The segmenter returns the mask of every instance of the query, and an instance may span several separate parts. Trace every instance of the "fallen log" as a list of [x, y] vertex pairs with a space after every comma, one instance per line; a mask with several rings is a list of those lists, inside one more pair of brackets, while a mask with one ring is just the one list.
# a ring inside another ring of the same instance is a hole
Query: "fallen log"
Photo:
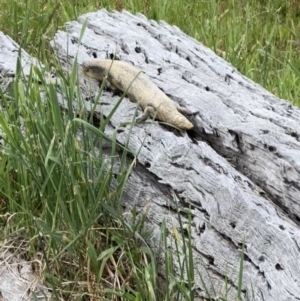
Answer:
[[[130, 62], [141, 69], [176, 103], [198, 114], [192, 118], [194, 129], [184, 135], [156, 122], [135, 125], [130, 136], [129, 148], [135, 153], [139, 152], [137, 165], [129, 178], [123, 200], [125, 211], [135, 207], [141, 212], [148, 206], [147, 226], [153, 228], [153, 234], [148, 243], [154, 247], [159, 245], [161, 221], [166, 218], [169, 233], [174, 226], [179, 228], [177, 207], [191, 208], [193, 249], [195, 276], [195, 290], [199, 299], [206, 294], [200, 274], [211, 296], [215, 298], [225, 291], [225, 276], [232, 288], [228, 293], [228, 300], [235, 300], [241, 247], [245, 244], [245, 254], [243, 282], [243, 300], [300, 300], [300, 232], [299, 227], [300, 209], [299, 177], [300, 157], [299, 129], [300, 111], [285, 101], [278, 99], [258, 85], [238, 73], [236, 69], [205, 47], [176, 28], [163, 22], [150, 21], [140, 14], [134, 16], [126, 12], [121, 13], [102, 11], [81, 16], [77, 21], [67, 23], [67, 32], [58, 31], [51, 45], [64, 68], [68, 70], [77, 56], [79, 64], [95, 55], [99, 58], [113, 58]], [[135, 105], [125, 98], [106, 127], [106, 134], [111, 135], [118, 126], [118, 142], [125, 144], [129, 127], [119, 127], [121, 123], [131, 120], [135, 111]], [[119, 98], [106, 91], [102, 96], [100, 105], [96, 105], [96, 111], [107, 116]], [[86, 97], [85, 104], [87, 108], [91, 107], [89, 94], [98, 92], [98, 84], [80, 75], [79, 82]], [[82, 40], [78, 40], [85, 20], [86, 26]], [[182, 214], [181, 219], [188, 223], [186, 215]]]
[[[245, 243], [245, 254], [243, 292], [245, 298], [261, 300], [298, 300], [300, 293], [299, 279], [300, 275], [300, 233], [299, 229], [300, 207], [300, 154], [299, 129], [300, 111], [289, 103], [274, 96], [242, 75], [233, 67], [204, 46], [167, 23], [151, 21], [139, 14], [134, 16], [127, 12], [119, 13], [102, 10], [81, 16], [77, 21], [66, 23], [66, 32], [58, 31], [52, 43], [57, 56], [67, 70], [76, 56], [80, 65], [85, 60], [94, 57], [105, 59], [114, 58], [132, 63], [148, 75], [158, 87], [179, 105], [199, 114], [191, 118], [195, 128], [184, 137], [158, 123], [139, 125], [134, 126], [128, 147], [135, 153], [141, 148], [138, 158], [139, 163], [129, 180], [123, 202], [127, 210], [135, 206], [141, 210], [149, 204], [148, 223], [154, 230], [151, 243], [154, 247], [159, 240], [159, 227], [163, 219], [167, 218], [170, 232], [171, 223], [178, 225], [176, 206], [191, 207], [193, 215], [192, 224], [193, 249], [196, 277], [196, 290], [202, 297], [205, 293], [199, 274], [203, 277], [211, 295], [215, 292], [224, 292], [224, 279], [227, 275], [230, 285], [236, 288], [238, 275], [241, 244]], [[125, 99], [112, 118], [105, 132], [109, 135], [123, 122], [132, 119], [136, 105]], [[102, 96], [100, 109], [106, 117], [119, 99], [109, 93]], [[80, 83], [86, 96], [91, 90], [95, 95], [99, 88], [84, 76], [80, 76]], [[118, 141], [124, 144], [129, 128], [119, 128]], [[236, 292], [232, 289], [228, 294], [230, 301], [236, 297]], [[86, 27], [81, 41], [79, 38], [85, 21]]]

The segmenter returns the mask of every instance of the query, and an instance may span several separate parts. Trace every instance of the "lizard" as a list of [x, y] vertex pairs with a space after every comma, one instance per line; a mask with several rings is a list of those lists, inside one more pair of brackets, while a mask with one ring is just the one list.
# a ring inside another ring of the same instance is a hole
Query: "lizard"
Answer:
[[123, 61], [93, 58], [85, 61], [82, 64], [83, 73], [88, 77], [101, 81], [107, 76], [107, 80], [113, 88], [123, 92], [127, 91], [127, 96], [131, 101], [139, 104], [143, 111], [142, 115], [136, 119], [137, 123], [145, 120], [149, 117], [155, 118], [161, 121], [183, 130], [188, 130], [193, 128], [193, 124], [183, 115], [190, 115], [194, 114], [182, 107], [176, 107], [175, 103], [161, 90], [152, 82], [148, 76], [139, 69], [130, 63]]

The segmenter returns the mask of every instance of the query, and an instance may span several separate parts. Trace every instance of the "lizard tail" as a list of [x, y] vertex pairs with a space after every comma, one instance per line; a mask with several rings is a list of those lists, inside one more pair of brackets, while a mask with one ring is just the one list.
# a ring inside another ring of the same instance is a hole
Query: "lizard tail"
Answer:
[[169, 120], [169, 123], [176, 127], [180, 128], [181, 129], [188, 130], [193, 128], [194, 127], [192, 123], [184, 116], [178, 112], [178, 113], [172, 116], [171, 120]]

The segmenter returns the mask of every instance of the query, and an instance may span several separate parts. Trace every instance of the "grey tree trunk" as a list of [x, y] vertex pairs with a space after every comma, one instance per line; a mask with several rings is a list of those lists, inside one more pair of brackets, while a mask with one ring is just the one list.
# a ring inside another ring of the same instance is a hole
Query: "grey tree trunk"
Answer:
[[[148, 21], [141, 13], [135, 16], [127, 12], [120, 13], [103, 10], [81, 16], [78, 20], [66, 24], [66, 32], [58, 31], [51, 44], [64, 69], [69, 70], [76, 56], [80, 66], [84, 60], [95, 56], [102, 58], [113, 58], [130, 62], [144, 71], [176, 104], [198, 113], [191, 117], [195, 129], [184, 134], [156, 122], [134, 125], [128, 147], [135, 153], [139, 152], [137, 165], [129, 178], [123, 200], [125, 211], [135, 206], [140, 212], [149, 206], [147, 226], [154, 229], [149, 245], [159, 246], [161, 222], [165, 219], [170, 234], [168, 242], [172, 248], [172, 229], [179, 226], [177, 207], [191, 208], [193, 251], [197, 298], [201, 301], [201, 296], [207, 296], [200, 275], [213, 299], [225, 292], [225, 277], [232, 288], [228, 293], [228, 300], [235, 300], [241, 250], [244, 243], [245, 253], [243, 280], [243, 300], [300, 300], [300, 132], [299, 128], [300, 110], [283, 100], [277, 98], [242, 75], [233, 67], [210, 50], [175, 27], [163, 22]], [[107, 126], [106, 134], [111, 135], [120, 123], [132, 120], [136, 105], [125, 98]], [[96, 110], [107, 116], [119, 98], [108, 91], [104, 93]], [[99, 88], [97, 83], [80, 74], [79, 82], [85, 95], [97, 94]], [[125, 145], [128, 127], [120, 127], [117, 140]], [[82, 40], [78, 41], [85, 20], [86, 26]], [[187, 215], [182, 213], [180, 219], [187, 224]], [[86, 109], [91, 107], [90, 101], [86, 98]]]

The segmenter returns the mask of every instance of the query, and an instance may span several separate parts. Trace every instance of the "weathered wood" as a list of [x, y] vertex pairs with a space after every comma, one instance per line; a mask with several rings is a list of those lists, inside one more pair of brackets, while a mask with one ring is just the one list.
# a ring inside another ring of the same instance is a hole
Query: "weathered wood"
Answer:
[[42, 66], [36, 59], [30, 56], [27, 52], [20, 48], [20, 46], [8, 36], [4, 34], [4, 33], [0, 31], [0, 43], [1, 47], [0, 52], [0, 87], [4, 93], [6, 89], [11, 82], [15, 75], [17, 62], [18, 57], [22, 57], [21, 58], [22, 71], [24, 75], [29, 75], [32, 64]]
[[[104, 10], [82, 16], [78, 21], [67, 23], [67, 32], [58, 31], [52, 44], [63, 66], [68, 70], [77, 54], [79, 63], [95, 54], [100, 58], [109, 58], [114, 55], [119, 59], [131, 62], [148, 74], [156, 84], [176, 102], [192, 111], [200, 111], [193, 119], [195, 128], [190, 137], [171, 130], [155, 122], [134, 126], [130, 139], [129, 147], [134, 152], [140, 151], [137, 165], [129, 179], [123, 202], [127, 210], [135, 206], [141, 211], [149, 205], [147, 225], [154, 229], [152, 239], [148, 242], [154, 247], [159, 245], [161, 221], [166, 218], [168, 230], [172, 232], [172, 224], [179, 229], [176, 206], [191, 206], [193, 215], [192, 226], [193, 249], [197, 296], [206, 296], [199, 274], [201, 275], [211, 295], [215, 297], [224, 293], [226, 275], [232, 288], [228, 293], [228, 300], [235, 300], [241, 244], [245, 241], [245, 254], [243, 292], [243, 300], [296, 300], [300, 299], [300, 237], [299, 222], [300, 214], [299, 177], [300, 157], [299, 129], [300, 111], [288, 103], [278, 99], [253, 82], [239, 74], [233, 67], [199, 43], [187, 36], [178, 29], [163, 22], [148, 21], [142, 14], [134, 16], [126, 12], [113, 14]], [[132, 119], [136, 106], [125, 98], [105, 131], [109, 136], [120, 123]], [[107, 116], [119, 98], [106, 91], [96, 109]], [[84, 93], [89, 96], [90, 90], [96, 95], [98, 88], [96, 83], [81, 76], [79, 78]], [[118, 136], [119, 143], [125, 143], [129, 128], [119, 127]], [[83, 22], [87, 17], [87, 26], [82, 41], [78, 41]], [[91, 104], [87, 99], [84, 104], [88, 110]], [[187, 222], [186, 217], [181, 215], [183, 222]], [[171, 234], [168, 241], [171, 246]]]
[[[159, 227], [163, 219], [167, 219], [170, 232], [172, 222], [179, 228], [175, 206], [176, 202], [182, 206], [191, 206], [194, 215], [192, 232], [194, 243], [194, 253], [197, 293], [205, 295], [198, 273], [202, 275], [212, 295], [224, 292], [224, 276], [236, 288], [239, 265], [239, 249], [245, 240], [246, 256], [244, 271], [244, 297], [260, 300], [296, 300], [300, 294], [299, 282], [300, 276], [300, 233], [297, 221], [300, 215], [299, 188], [300, 153], [299, 132], [300, 111], [287, 102], [278, 99], [256, 84], [238, 73], [236, 69], [205, 47], [177, 29], [163, 22], [148, 21], [143, 15], [102, 11], [81, 16], [77, 22], [68, 22], [66, 32], [58, 31], [52, 44], [62, 63], [70, 62], [77, 56], [79, 63], [95, 54], [99, 58], [110, 58], [115, 55], [117, 59], [131, 62], [147, 73], [158, 86], [177, 103], [192, 111], [200, 111], [193, 119], [196, 128], [191, 134], [193, 138], [183, 137], [156, 123], [135, 126], [131, 135], [129, 147], [136, 153], [144, 140], [138, 157], [139, 163], [145, 167], [138, 166], [130, 178], [124, 198], [124, 205], [130, 208], [135, 205], [141, 210], [149, 204], [149, 226], [155, 228], [151, 244], [156, 246], [159, 239]], [[111, 121], [111, 127], [106, 130], [108, 134], [122, 122], [131, 120], [136, 105], [125, 99]], [[106, 94], [101, 101], [101, 109], [106, 116], [119, 98]], [[123, 128], [118, 133], [118, 141], [124, 144], [129, 129]], [[81, 76], [80, 80], [86, 95], [91, 81]], [[79, 37], [85, 19], [87, 24], [81, 43]], [[229, 300], [234, 300], [236, 292], [233, 288], [229, 293]], [[98, 88], [93, 84], [92, 91], [97, 94]], [[210, 283], [209, 276], [213, 281], [214, 291]]]
[[[211, 51], [184, 34], [176, 28], [170, 26], [164, 22], [159, 25], [153, 21], [148, 21], [141, 15], [133, 16], [127, 13], [117, 13], [111, 14], [101, 11], [93, 14], [88, 14], [79, 18], [79, 23], [71, 22], [66, 25], [70, 39], [66, 40], [66, 33], [58, 32], [54, 41], [58, 46], [70, 49], [69, 57], [75, 57], [78, 49], [79, 62], [95, 54], [100, 58], [106, 58], [115, 55], [119, 59], [129, 61], [144, 70], [163, 91], [179, 104], [185, 106], [192, 111], [200, 111], [199, 115], [195, 118], [196, 128], [196, 136], [204, 138], [218, 153], [229, 161], [242, 173], [259, 185], [274, 202], [279, 205], [296, 220], [300, 220], [300, 173], [300, 132], [299, 127], [300, 113], [290, 103], [278, 99], [258, 85], [238, 73], [236, 69], [217, 56]], [[77, 45], [82, 23], [88, 17], [88, 23], [81, 45]]]
[[[23, 259], [19, 258], [20, 249], [14, 248], [11, 246], [7, 246], [3, 247], [1, 244], [0, 255], [0, 300], [7, 301], [39, 300], [44, 301], [50, 300], [50, 293], [46, 287], [41, 282], [42, 276], [40, 273], [42, 270], [42, 263], [39, 259], [29, 262]], [[9, 250], [17, 252], [14, 254]], [[34, 265], [35, 270], [32, 269]]]

